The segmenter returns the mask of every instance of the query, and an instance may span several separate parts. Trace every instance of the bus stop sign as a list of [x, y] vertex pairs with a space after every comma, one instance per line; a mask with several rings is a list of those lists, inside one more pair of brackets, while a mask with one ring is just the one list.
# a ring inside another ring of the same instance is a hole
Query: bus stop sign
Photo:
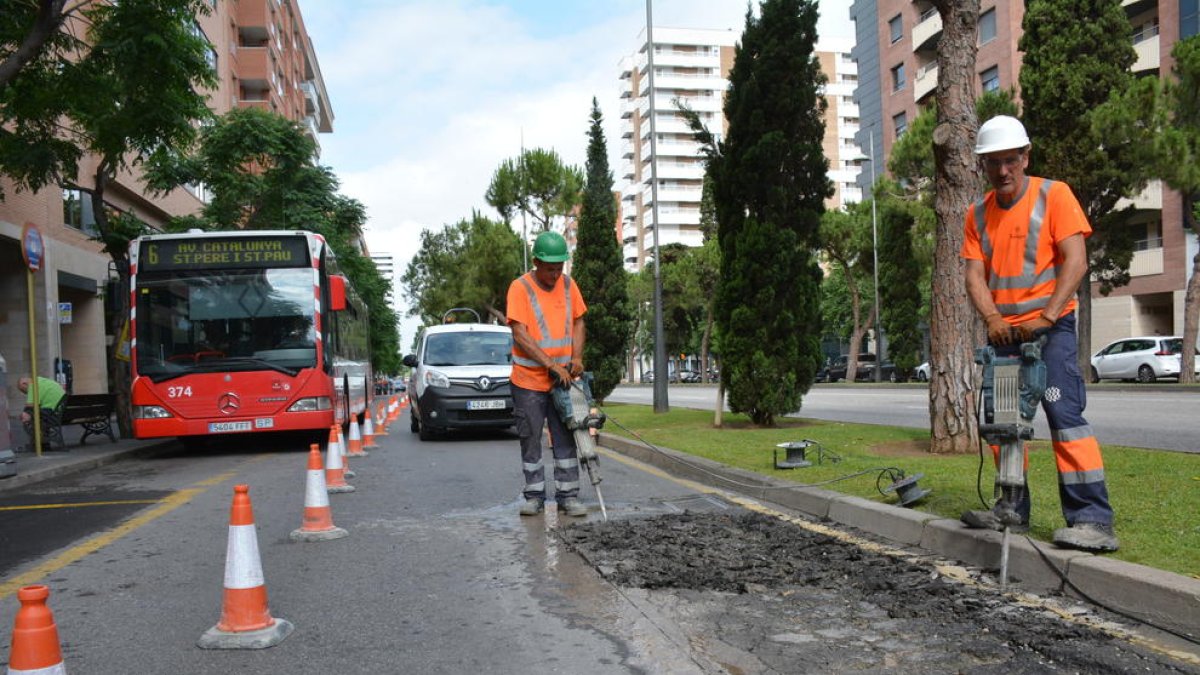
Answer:
[[38, 271], [41, 267], [44, 255], [44, 243], [41, 234], [36, 225], [27, 222], [24, 226], [22, 236], [22, 251], [25, 262], [30, 271]]

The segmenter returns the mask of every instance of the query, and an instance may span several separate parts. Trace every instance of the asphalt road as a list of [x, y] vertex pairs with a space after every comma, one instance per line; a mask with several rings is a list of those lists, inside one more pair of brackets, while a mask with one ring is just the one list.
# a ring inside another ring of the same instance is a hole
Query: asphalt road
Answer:
[[[856, 623], [865, 606], [861, 596], [840, 593], [837, 583], [821, 597], [821, 607], [845, 607], [847, 615], [792, 612], [788, 592], [734, 595], [686, 590], [628, 588], [612, 583], [563, 543], [554, 529], [568, 525], [552, 508], [537, 518], [516, 515], [522, 478], [516, 439], [508, 432], [456, 436], [431, 442], [419, 442], [403, 415], [369, 457], [351, 460], [357, 492], [330, 495], [335, 523], [350, 532], [344, 539], [313, 543], [291, 543], [288, 534], [302, 523], [306, 455], [301, 448], [273, 444], [265, 438], [243, 443], [225, 440], [197, 453], [177, 450], [150, 458], [126, 459], [102, 468], [5, 492], [5, 505], [50, 506], [78, 498], [74, 507], [0, 511], [0, 541], [28, 539], [24, 554], [0, 559], [0, 627], [13, 626], [15, 587], [47, 583], [68, 672], [123, 675], [130, 673], [489, 673], [540, 674], [788, 672], [788, 668], [766, 666], [759, 648], [769, 641], [772, 663], [794, 664], [799, 653], [822, 657], [822, 672], [854, 672], [868, 649], [883, 666], [890, 649], [914, 654], [908, 672], [933, 674], [1006, 661], [1006, 653], [960, 654], [935, 625], [919, 620], [892, 622], [882, 609], [870, 609], [868, 624]], [[259, 553], [273, 616], [293, 622], [295, 633], [268, 650], [216, 652], [198, 649], [194, 642], [220, 618], [232, 486], [250, 485]], [[605, 498], [613, 519], [684, 513], [724, 513], [746, 500], [716, 498], [698, 486], [606, 452], [602, 461]], [[712, 545], [728, 547], [737, 569], [747, 569], [729, 532]], [[581, 495], [593, 511], [583, 522], [599, 521], [594, 493], [586, 480]], [[118, 515], [106, 501], [154, 501]], [[848, 651], [810, 651], [807, 644], [834, 640]], [[1109, 640], [1074, 627], [1086, 655], [1089, 642]], [[731, 601], [736, 603], [737, 640], [729, 638]], [[7, 633], [0, 644], [0, 666], [8, 660]], [[960, 627], [967, 633], [987, 633], [981, 623]], [[763, 622], [773, 607], [779, 621]]]
[[[1139, 387], [1131, 385], [1090, 385], [1088, 389], [1088, 404], [1085, 415], [1102, 445], [1108, 444], [1194, 453], [1200, 452], [1200, 428], [1195, 421], [1200, 413], [1200, 391], [1193, 388], [1172, 390], [1170, 385]], [[804, 398], [800, 410], [791, 416], [826, 420], [929, 429], [928, 387], [921, 385], [839, 384], [817, 384]], [[716, 387], [707, 385], [671, 385], [668, 396], [670, 406], [711, 410], [715, 407]], [[653, 386], [619, 386], [607, 399], [612, 402], [653, 404]], [[1043, 413], [1039, 412], [1035, 424], [1037, 439], [1049, 439], [1049, 430]]]

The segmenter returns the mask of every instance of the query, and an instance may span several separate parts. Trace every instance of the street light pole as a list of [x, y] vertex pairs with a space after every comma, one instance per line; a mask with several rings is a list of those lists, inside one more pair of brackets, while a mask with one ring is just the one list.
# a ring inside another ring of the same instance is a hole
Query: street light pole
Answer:
[[655, 339], [654, 360], [653, 409], [655, 413], [669, 413], [667, 361], [664, 333], [661, 269], [659, 245], [659, 204], [658, 195], [656, 137], [655, 119], [656, 115], [654, 96], [655, 91], [653, 54], [654, 46], [652, 27], [652, 0], [646, 0], [647, 63], [650, 146], [650, 165], [653, 230]]
[[876, 361], [874, 371], [874, 378], [876, 382], [882, 382], [883, 348], [882, 328], [880, 321], [880, 304], [878, 270], [878, 248], [876, 195], [874, 194], [875, 182], [875, 161], [873, 141], [873, 125], [868, 133], [870, 153], [871, 173], [871, 197], [872, 219], [873, 258], [874, 294], [874, 320], [876, 335]]

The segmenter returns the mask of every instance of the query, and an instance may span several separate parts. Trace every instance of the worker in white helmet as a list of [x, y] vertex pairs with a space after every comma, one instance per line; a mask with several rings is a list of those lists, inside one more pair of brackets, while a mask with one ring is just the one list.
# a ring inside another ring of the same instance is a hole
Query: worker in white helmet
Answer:
[[[1020, 120], [1004, 115], [991, 118], [980, 127], [975, 151], [992, 190], [967, 211], [962, 255], [966, 263], [966, 285], [971, 301], [987, 325], [988, 337], [1000, 356], [1016, 355], [1017, 344], [1044, 330], [1048, 338], [1041, 352], [1047, 369], [1047, 387], [1042, 404], [1048, 420], [1058, 470], [1061, 505], [1067, 526], [1054, 531], [1053, 542], [1060, 547], [1102, 552], [1118, 549], [1100, 447], [1083, 413], [1086, 403], [1085, 385], [1078, 366], [1076, 327], [1076, 292], [1088, 268], [1085, 238], [1093, 232], [1074, 194], [1067, 184], [1026, 174], [1032, 145]], [[1003, 530], [998, 506], [990, 511], [966, 511], [961, 518], [969, 527]], [[1030, 507], [1027, 489], [1022, 504], [1013, 505], [1027, 529]]]

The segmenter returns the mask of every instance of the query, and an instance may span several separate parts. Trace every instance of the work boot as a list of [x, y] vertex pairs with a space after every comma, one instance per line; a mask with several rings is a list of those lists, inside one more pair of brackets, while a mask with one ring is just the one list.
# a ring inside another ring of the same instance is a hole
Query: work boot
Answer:
[[535, 516], [542, 512], [544, 507], [544, 502], [542, 499], [534, 498], [526, 498], [524, 502], [519, 509], [520, 516]]
[[1052, 540], [1055, 545], [1060, 547], [1095, 552], [1112, 552], [1118, 550], [1119, 543], [1111, 525], [1088, 522], [1082, 522], [1054, 531]]
[[[1010, 508], [1006, 506], [1004, 502], [1000, 501], [990, 510], [973, 510], [963, 511], [960, 520], [969, 527], [975, 529], [986, 529], [1000, 532], [1004, 531], [1005, 523], [1001, 516], [1002, 512], [1012, 512]], [[1009, 532], [1018, 534], [1027, 532], [1029, 528], [1028, 521], [1009, 524]]]
[[587, 507], [577, 497], [569, 497], [559, 502], [559, 511], [571, 517], [582, 517], [587, 515], [588, 511]]

